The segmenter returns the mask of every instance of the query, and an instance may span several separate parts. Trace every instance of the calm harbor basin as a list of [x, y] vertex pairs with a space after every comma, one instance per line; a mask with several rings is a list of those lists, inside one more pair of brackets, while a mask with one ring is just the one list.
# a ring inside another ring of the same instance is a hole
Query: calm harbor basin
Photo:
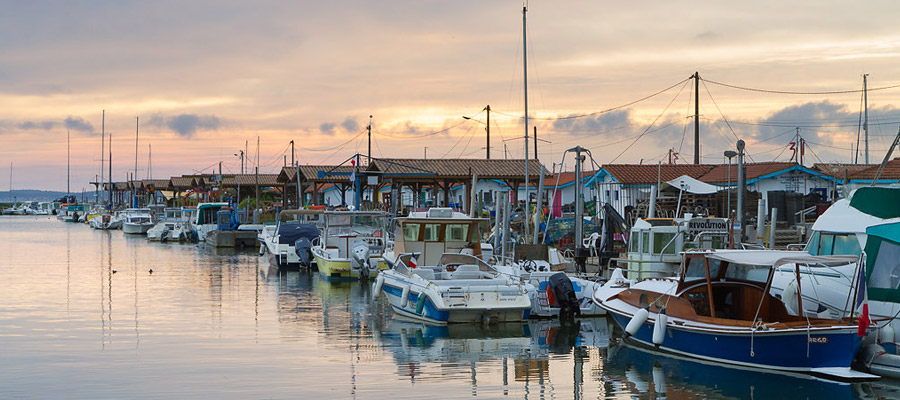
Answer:
[[900, 384], [892, 380], [846, 384], [812, 378], [729, 368], [659, 355], [622, 343], [620, 331], [604, 318], [586, 319], [567, 326], [548, 319], [512, 324], [437, 327], [395, 319], [382, 299], [373, 300], [370, 286], [349, 282], [333, 284], [307, 271], [271, 271], [267, 260], [254, 250], [226, 250], [199, 245], [150, 243], [143, 237], [90, 229], [87, 225], [58, 222], [54, 217], [0, 217], [0, 398], [536, 398], [789, 398], [793, 399], [844, 398], [900, 398]]

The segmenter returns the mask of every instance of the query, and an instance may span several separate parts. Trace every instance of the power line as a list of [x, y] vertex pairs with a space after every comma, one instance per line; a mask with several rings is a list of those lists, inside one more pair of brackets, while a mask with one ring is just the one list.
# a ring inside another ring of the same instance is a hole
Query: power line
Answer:
[[[656, 96], [690, 80], [690, 77], [683, 80], [657, 92], [634, 101], [608, 109], [584, 114], [579, 114], [560, 117], [529, 117], [529, 119], [536, 120], [544, 120], [549, 121], [573, 119], [591, 116], [606, 113], [627, 107]], [[501, 112], [499, 111], [493, 111], [494, 113], [510, 117], [522, 119], [525, 117], [523, 116], [519, 116]]]
[[680, 95], [683, 90], [689, 79], [684, 79], [684, 84], [678, 92], [666, 106], [662, 111], [644, 131], [630, 144], [618, 155], [614, 159], [609, 162], [613, 163], [635, 144], [642, 137], [650, 130], [653, 126], [665, 113], [671, 105]]
[[[860, 93], [864, 91], [861, 89], [829, 91], [791, 91], [754, 88], [741, 86], [714, 81], [703, 78], [700, 78], [705, 82], [734, 89], [756, 92], [774, 94], [799, 95], [822, 95], [845, 94]], [[900, 87], [900, 84], [896, 85], [874, 88], [869, 88], [868, 91], [875, 91], [892, 89]]]
[[367, 131], [364, 129], [356, 135], [350, 139], [343, 143], [333, 147], [321, 149], [314, 149], [298, 146], [297, 148], [308, 151], [317, 152], [322, 152], [334, 150], [344, 146], [355, 140], [364, 133]]

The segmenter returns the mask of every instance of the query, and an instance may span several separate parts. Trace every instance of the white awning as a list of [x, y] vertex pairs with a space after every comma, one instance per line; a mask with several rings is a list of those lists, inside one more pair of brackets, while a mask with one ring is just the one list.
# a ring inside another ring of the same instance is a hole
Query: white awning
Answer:
[[696, 194], [711, 194], [715, 193], [719, 190], [716, 186], [702, 182], [696, 179], [686, 175], [683, 175], [675, 179], [669, 181], [665, 183], [677, 189], [682, 189], [686, 192]]
[[721, 250], [713, 253], [708, 253], [706, 257], [739, 264], [756, 265], [767, 265], [775, 267], [786, 264], [844, 264], [856, 262], [859, 257], [850, 255], [814, 256], [802, 251], [766, 250]]

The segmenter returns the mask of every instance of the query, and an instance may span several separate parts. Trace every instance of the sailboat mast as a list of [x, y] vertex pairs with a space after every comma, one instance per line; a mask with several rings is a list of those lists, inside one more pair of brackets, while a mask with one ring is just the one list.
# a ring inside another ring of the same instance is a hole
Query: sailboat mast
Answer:
[[867, 92], [867, 78], [868, 74], [863, 74], [864, 82], [863, 81], [864, 101], [864, 119], [863, 128], [865, 132], [865, 164], [869, 164], [869, 134], [868, 127]]
[[[102, 110], [101, 135], [101, 156], [100, 175], [100, 179], [98, 183], [98, 187], [102, 187], [102, 183], [103, 183], [105, 179], [104, 174], [105, 140], [105, 110]], [[100, 200], [98, 198], [98, 203]]]
[[138, 149], [139, 127], [139, 117], [136, 117], [136, 129], [135, 150], [135, 165], [134, 170], [133, 179], [136, 179], [138, 167]]
[[152, 144], [148, 143], [148, 179], [152, 179]]
[[67, 198], [70, 194], [70, 132], [71, 131], [67, 130]]
[[528, 118], [527, 67], [527, 47], [526, 24], [526, 17], [527, 7], [523, 6], [523, 53], [524, 97], [524, 108], [525, 148], [525, 189], [524, 193], [525, 201], [525, 206], [524, 213], [525, 219], [524, 228], [525, 238], [527, 239], [529, 232], [530, 213], [529, 206], [529, 174], [528, 161], [529, 157], [528, 150], [528, 138], [529, 134], [528, 125]]
[[109, 206], [112, 207], [112, 203], [113, 197], [112, 193], [113, 189], [112, 172], [112, 133], [110, 133], [109, 138], [109, 173], [108, 180], [109, 178], [108, 198]]

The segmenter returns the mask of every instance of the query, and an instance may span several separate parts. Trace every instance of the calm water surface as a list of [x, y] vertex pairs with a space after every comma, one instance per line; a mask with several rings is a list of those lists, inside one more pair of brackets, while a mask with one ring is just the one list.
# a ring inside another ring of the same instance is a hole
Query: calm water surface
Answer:
[[150, 243], [143, 237], [127, 237], [120, 231], [95, 231], [83, 224], [69, 224], [45, 217], [0, 217], [0, 398], [517, 398], [550, 399], [585, 398], [788, 398], [793, 399], [900, 398], [900, 385], [892, 381], [850, 385], [805, 378], [730, 369], [664, 357], [620, 344], [619, 333], [606, 319], [583, 320], [578, 326], [562, 326], [550, 320], [508, 325], [432, 327], [393, 319], [385, 303], [371, 300], [371, 288], [354, 283], [330, 284], [306, 272], [269, 272], [267, 262], [253, 251], [237, 252], [192, 245]]

